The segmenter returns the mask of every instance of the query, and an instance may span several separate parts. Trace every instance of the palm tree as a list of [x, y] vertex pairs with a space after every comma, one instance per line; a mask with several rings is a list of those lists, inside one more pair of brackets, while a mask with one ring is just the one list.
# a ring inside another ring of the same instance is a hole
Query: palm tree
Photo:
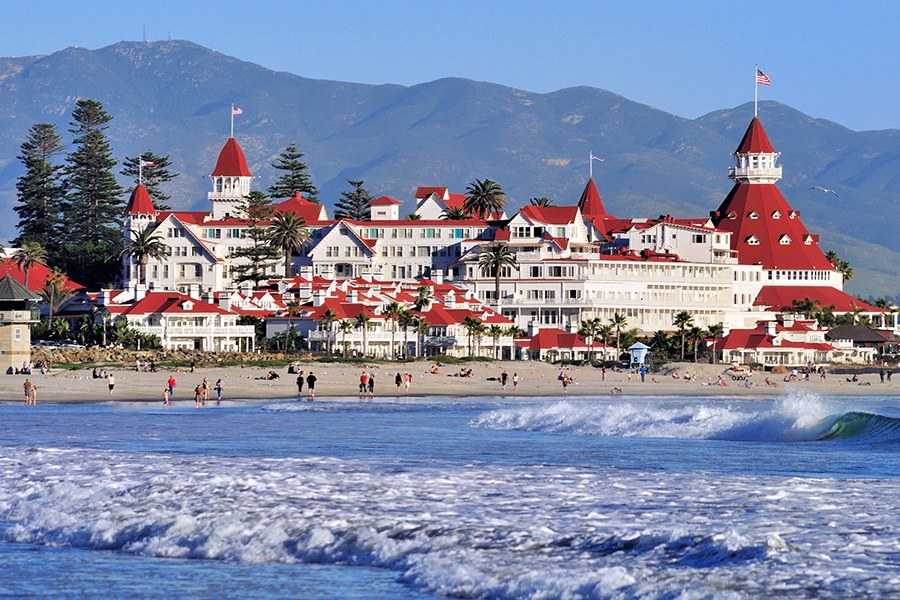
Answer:
[[621, 355], [621, 351], [620, 342], [622, 329], [624, 329], [627, 324], [627, 318], [622, 314], [616, 311], [610, 321], [610, 325], [614, 328], [616, 337], [616, 344], [617, 354], [615, 359], [618, 363]]
[[499, 310], [500, 302], [500, 280], [503, 268], [514, 268], [518, 266], [517, 260], [515, 254], [510, 251], [508, 245], [502, 242], [497, 242], [482, 250], [479, 256], [479, 266], [483, 275], [492, 275], [495, 279], [495, 304]]
[[151, 258], [160, 261], [165, 260], [167, 256], [167, 246], [158, 230], [152, 230], [148, 227], [143, 229], [131, 232], [131, 239], [120, 254], [122, 257], [127, 256], [132, 257], [139, 267], [138, 283], [146, 284], [146, 268]]
[[13, 254], [12, 259], [19, 269], [23, 270], [24, 274], [24, 286], [27, 288], [29, 284], [29, 274], [31, 267], [37, 264], [42, 265], [46, 265], [47, 252], [40, 243], [33, 241], [27, 241]]
[[355, 319], [355, 327], [362, 330], [362, 355], [367, 356], [367, 332], [371, 318], [364, 312], [360, 312]]
[[653, 335], [649, 342], [649, 344], [654, 351], [654, 355], [660, 357], [665, 356], [667, 357], [671, 355], [671, 337], [668, 332], [661, 330], [657, 330]]
[[493, 341], [493, 357], [496, 361], [498, 359], [499, 343], [499, 338], [503, 336], [505, 332], [505, 328], [497, 324], [492, 324], [487, 331]]
[[415, 309], [420, 311], [431, 304], [433, 300], [433, 296], [432, 289], [427, 286], [421, 286], [417, 288], [417, 295], [413, 302]]
[[602, 321], [597, 330], [597, 334], [602, 341], [604, 347], [603, 352], [604, 361], [608, 360], [608, 342], [609, 338], [613, 335], [614, 331], [613, 325], [609, 324], [603, 324]]
[[395, 338], [397, 323], [403, 310], [402, 306], [397, 301], [392, 301], [384, 306], [384, 314], [391, 323], [391, 340], [390, 353], [392, 357], [396, 356], [395, 343]]
[[480, 219], [484, 219], [492, 213], [502, 211], [505, 207], [505, 193], [499, 184], [489, 179], [480, 180], [476, 180], [468, 185], [466, 192], [466, 197], [463, 206], [467, 211]]
[[406, 216], [406, 220], [413, 221], [418, 221], [422, 219], [421, 215], [419, 213], [413, 212], [411, 213], [410, 213]]
[[417, 355], [423, 357], [425, 356], [424, 347], [424, 336], [428, 331], [430, 326], [422, 314], [414, 318], [414, 327], [416, 331], [418, 350]]
[[54, 316], [61, 306], [73, 295], [73, 291], [65, 287], [65, 277], [61, 270], [54, 268], [47, 277], [43, 286], [38, 292], [47, 304], [49, 316], [47, 321], [52, 321]]
[[588, 342], [589, 348], [589, 360], [594, 360], [594, 355], [593, 346], [598, 334], [599, 327], [601, 326], [601, 322], [599, 318], [588, 319], [582, 320], [581, 325], [578, 331], [578, 335], [582, 336]]
[[443, 220], [469, 220], [473, 219], [472, 214], [465, 208], [461, 206], [449, 207], [444, 209], [440, 217]]
[[271, 243], [284, 254], [284, 274], [286, 278], [291, 276], [291, 256], [297, 252], [309, 241], [310, 237], [303, 218], [292, 212], [283, 212], [276, 215], [273, 220], [271, 239]]
[[343, 356], [345, 359], [348, 355], [347, 340], [347, 334], [351, 332], [354, 328], [352, 321], [346, 320], [340, 320], [338, 328], [341, 333], [343, 337], [342, 341], [343, 351]]
[[706, 338], [707, 332], [701, 326], [693, 326], [688, 333], [693, 345], [693, 362], [697, 363], [698, 357], [698, 348], [701, 341]]
[[409, 328], [413, 326], [415, 321], [415, 316], [407, 309], [403, 307], [398, 318], [398, 324], [403, 330], [403, 337], [404, 335], [402, 357], [406, 358], [408, 351], [408, 338]]
[[849, 262], [840, 258], [835, 251], [828, 251], [826, 254], [826, 258], [831, 262], [835, 269], [842, 274], [843, 282], [845, 283], [853, 278], [853, 270]]
[[688, 311], [683, 310], [675, 314], [673, 324], [678, 330], [681, 340], [681, 360], [684, 361], [686, 330], [693, 325], [693, 317]]
[[466, 329], [468, 341], [467, 345], [468, 347], [468, 353], [469, 357], [472, 357], [474, 353], [474, 337], [477, 331], [481, 326], [481, 322], [473, 316], [467, 316], [463, 323], [464, 328]]
[[708, 326], [708, 331], [713, 340], [712, 364], [716, 364], [717, 360], [717, 348], [716, 350], [717, 343], [724, 335], [724, 327], [723, 323], [719, 323]]
[[337, 314], [331, 308], [327, 308], [323, 313], [319, 320], [323, 327], [323, 329], [326, 333], [326, 353], [330, 355], [332, 351], [331, 345], [332, 325], [337, 319]]
[[530, 205], [535, 206], [545, 207], [549, 207], [554, 206], [554, 201], [548, 197], [543, 196], [539, 197], [534, 197], [529, 200]]

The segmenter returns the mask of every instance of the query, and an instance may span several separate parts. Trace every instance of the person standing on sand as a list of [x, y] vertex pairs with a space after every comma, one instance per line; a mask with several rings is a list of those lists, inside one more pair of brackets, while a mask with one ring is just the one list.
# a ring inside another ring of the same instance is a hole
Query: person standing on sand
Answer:
[[108, 395], [112, 395], [115, 385], [115, 378], [112, 372], [108, 373], [106, 378], [108, 387]]
[[406, 372], [404, 377], [405, 387], [406, 392], [409, 392], [410, 390], [411, 385], [413, 377], [411, 373], [407, 372]]
[[308, 401], [313, 401], [315, 397], [315, 388], [317, 377], [311, 371], [306, 378], [307, 385], [309, 394]]
[[305, 371], [301, 370], [298, 375], [296, 382], [298, 389], [298, 396], [301, 396], [303, 393], [303, 388], [305, 381]]
[[208, 377], [204, 377], [202, 382], [202, 386], [204, 395], [204, 405], [208, 402], [210, 394], [211, 386]]
[[367, 389], [369, 396], [374, 396], [375, 380], [375, 376], [374, 372], [369, 374], [368, 379]]
[[32, 405], [36, 404], [36, 388], [32, 382], [27, 378], [26, 379], [23, 385], [25, 401], [25, 405]]
[[508, 378], [508, 373], [504, 370], [501, 374], [500, 378], [501, 384], [502, 389], [506, 389], [507, 382]]
[[168, 383], [169, 392], [171, 398], [172, 396], [173, 398], [176, 385], [176, 380], [173, 374], [168, 380], [167, 385]]
[[163, 400], [164, 406], [169, 407], [170, 405], [170, 395], [169, 388], [165, 387], [163, 391]]
[[197, 385], [194, 390], [195, 408], [202, 409], [203, 401], [203, 392], [202, 385]]
[[403, 382], [403, 378], [399, 372], [397, 372], [395, 378], [395, 382], [397, 390], [398, 391], [399, 391]]
[[367, 372], [363, 371], [360, 376], [359, 383], [359, 394], [360, 398], [364, 396], [367, 392], [368, 382], [369, 377]]
[[217, 405], [221, 403], [222, 398], [224, 389], [224, 383], [222, 378], [218, 378], [215, 384], [215, 388], [217, 393]]
[[517, 372], [514, 372], [512, 379], [514, 390], [514, 391], [518, 391], [519, 379]]

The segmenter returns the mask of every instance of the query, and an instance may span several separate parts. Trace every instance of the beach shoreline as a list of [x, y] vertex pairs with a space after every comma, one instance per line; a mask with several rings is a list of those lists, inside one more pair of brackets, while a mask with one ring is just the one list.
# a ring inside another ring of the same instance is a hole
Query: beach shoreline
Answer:
[[[900, 394], [900, 380], [881, 383], [877, 373], [861, 375], [859, 383], [848, 382], [844, 375], [828, 374], [824, 382], [816, 374], [807, 381], [784, 382], [784, 375], [757, 373], [750, 378], [751, 386], [725, 378], [726, 385], [716, 385], [724, 365], [681, 363], [667, 366], [664, 372], [648, 373], [642, 382], [639, 374], [607, 370], [604, 378], [600, 369], [587, 366], [560, 367], [549, 363], [504, 361], [463, 363], [441, 366], [439, 375], [428, 371], [435, 362], [380, 363], [363, 366], [349, 363], [302, 362], [297, 369], [316, 375], [316, 401], [355, 399], [384, 400], [440, 396], [461, 398], [500, 397], [510, 400], [517, 398], [575, 398], [598, 395], [688, 397], [694, 396], [755, 399], [805, 393], [827, 396], [894, 396]], [[288, 367], [248, 366], [219, 367], [202, 365], [194, 368], [162, 369], [152, 373], [135, 367], [100, 369], [115, 375], [115, 387], [110, 394], [105, 378], [93, 378], [91, 369], [72, 370], [54, 369], [43, 375], [35, 371], [28, 375], [6, 375], [0, 388], [0, 403], [24, 403], [23, 385], [27, 377], [37, 388], [38, 404], [57, 404], [118, 401], [163, 403], [163, 391], [170, 376], [176, 378], [176, 388], [171, 400], [175, 403], [194, 400], [194, 388], [205, 378], [213, 385], [221, 378], [224, 385], [223, 400], [295, 401], [308, 399], [308, 386], [304, 383], [303, 394], [298, 394], [295, 374], [288, 374]], [[359, 396], [359, 378], [363, 371], [375, 374], [375, 394]], [[397, 372], [403, 378], [407, 372], [413, 377], [408, 391], [403, 383], [398, 389], [394, 382]], [[561, 373], [573, 379], [564, 390], [559, 377]], [[501, 387], [500, 378], [504, 370], [508, 376], [506, 388]], [[472, 369], [473, 377], [458, 377], [458, 372]], [[515, 373], [520, 379], [518, 390], [514, 390], [512, 380]], [[271, 370], [279, 374], [278, 380], [266, 379]], [[216, 393], [212, 388], [209, 401], [215, 403]], [[774, 386], [763, 383], [767, 377]]]

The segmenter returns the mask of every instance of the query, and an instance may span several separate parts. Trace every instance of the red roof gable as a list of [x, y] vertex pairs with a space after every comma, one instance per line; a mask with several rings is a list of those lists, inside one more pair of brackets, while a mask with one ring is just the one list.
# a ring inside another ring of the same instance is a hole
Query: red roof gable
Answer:
[[147, 190], [142, 184], [136, 186], [131, 195], [124, 214], [157, 214]]
[[[43, 288], [49, 275], [51, 274], [51, 269], [44, 265], [36, 263], [29, 268], [28, 285], [28, 289], [35, 292]], [[12, 258], [0, 258], [0, 278], [9, 275], [18, 282], [24, 285], [25, 278], [24, 271], [18, 267]], [[81, 285], [76, 283], [63, 275], [64, 288], [75, 291], [86, 289]]]
[[593, 178], [589, 178], [585, 188], [580, 198], [577, 206], [581, 210], [582, 214], [590, 218], [602, 218], [608, 215], [596, 186]]
[[[124, 314], [133, 314], [137, 315], [146, 314], [217, 314], [227, 315], [232, 313], [217, 306], [174, 291], [162, 291], [158, 292], [150, 292], [142, 299], [136, 302], [124, 311]], [[186, 308], [185, 303], [191, 303], [191, 309]]]
[[765, 269], [830, 270], [834, 269], [817, 244], [817, 237], [809, 234], [796, 212], [792, 209], [775, 184], [737, 183], [717, 210], [715, 226], [719, 229], [731, 232], [731, 249], [738, 251], [739, 264], [759, 264]]
[[370, 202], [370, 206], [382, 206], [399, 205], [403, 203], [399, 201], [386, 195], [384, 195], [375, 199]]
[[766, 133], [759, 119], [754, 117], [748, 127], [735, 153], [776, 153], [768, 138]]
[[248, 177], [252, 176], [247, 164], [243, 151], [233, 137], [228, 139], [220, 153], [214, 170], [211, 176], [235, 176]]
[[869, 304], [833, 287], [823, 286], [763, 286], [754, 302], [754, 306], [762, 306], [776, 310], [791, 306], [794, 300], [801, 300], [808, 297], [823, 307], [834, 305], [835, 312], [853, 312], [857, 307], [864, 312], [882, 313], [886, 311]]
[[281, 213], [294, 213], [297, 217], [302, 218], [305, 224], [315, 223], [325, 219], [326, 216], [322, 205], [312, 202], [302, 197], [300, 192], [295, 192], [294, 196], [277, 204], [275, 208], [276, 214]]
[[[571, 333], [558, 329], [544, 329], [542, 328], [533, 336], [527, 342], [527, 347], [531, 350], [536, 351], [560, 348], [572, 349], [577, 348], [583, 349], [588, 347], [585, 338], [575, 333]], [[602, 344], [595, 343], [594, 348], [602, 348]]]
[[578, 210], [578, 206], [571, 206], [549, 207], [528, 205], [521, 209], [520, 214], [531, 220], [547, 224], [558, 225], [564, 225], [574, 223]]
[[439, 198], [444, 199], [448, 196], [448, 187], [427, 187], [421, 186], [417, 188], [415, 195], [416, 199], [421, 199], [433, 194], [437, 195]]

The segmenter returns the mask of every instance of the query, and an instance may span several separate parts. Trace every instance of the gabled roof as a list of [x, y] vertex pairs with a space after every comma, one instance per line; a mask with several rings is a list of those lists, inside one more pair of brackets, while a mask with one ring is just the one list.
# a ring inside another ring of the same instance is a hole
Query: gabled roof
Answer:
[[399, 205], [403, 203], [395, 199], [386, 195], [383, 195], [375, 199], [370, 202], [370, 206], [382, 206]]
[[[517, 339], [516, 344], [534, 351], [563, 348], [566, 349], [586, 349], [589, 347], [584, 337], [581, 336], [576, 333], [570, 333], [560, 329], [552, 328], [541, 328], [535, 335], [530, 338], [524, 339]], [[603, 344], [595, 341], [593, 348], [602, 348]]]
[[132, 304], [124, 310], [122, 314], [129, 315], [164, 314], [170, 315], [185, 314], [211, 314], [228, 315], [232, 313], [223, 309], [216, 305], [173, 291], [161, 291], [157, 292], [150, 292], [142, 299]]
[[247, 165], [243, 150], [232, 136], [229, 138], [220, 152], [212, 176], [247, 177], [253, 176]]
[[574, 223], [577, 217], [579, 206], [556, 206], [550, 207], [529, 205], [524, 207], [520, 210], [520, 214], [532, 221], [553, 225], [566, 225]]
[[[739, 264], [759, 264], [765, 269], [820, 270], [835, 270], [816, 242], [817, 236], [811, 236], [797, 215], [792, 209], [775, 184], [767, 183], [736, 183], [715, 214], [715, 227], [731, 233], [731, 249], [738, 251]], [[777, 211], [779, 218], [772, 217]]]
[[593, 178], [590, 178], [587, 183], [577, 205], [583, 215], [589, 218], [603, 218], [608, 216], [600, 195]]
[[754, 306], [762, 306], [776, 311], [791, 306], [794, 300], [802, 300], [808, 297], [823, 307], [834, 306], [834, 311], [840, 313], [852, 312], [857, 308], [867, 313], [881, 313], [887, 311], [871, 305], [835, 288], [826, 286], [776, 286], [763, 286], [754, 301]]
[[735, 153], [776, 153], [769, 140], [760, 120], [755, 116], [750, 123]]
[[[44, 287], [47, 279], [50, 275], [51, 271], [47, 266], [36, 263], [29, 268], [28, 285], [28, 289], [35, 291], [39, 290]], [[0, 258], [0, 277], [8, 275], [18, 282], [24, 285], [25, 278], [24, 271], [18, 267], [12, 258]], [[73, 281], [67, 277], [63, 275], [64, 288], [69, 290], [76, 291], [85, 289], [83, 286]]]
[[856, 342], [881, 344], [889, 341], [877, 331], [867, 326], [844, 324], [831, 329], [826, 334], [826, 339], [833, 340], [852, 340]]
[[434, 193], [438, 198], [443, 200], [447, 198], [449, 194], [448, 187], [433, 187], [421, 186], [416, 189], [415, 198], [418, 200], [425, 198]]
[[327, 215], [324, 206], [310, 201], [302, 196], [298, 190], [294, 196], [275, 205], [275, 213], [293, 213], [298, 217], [303, 219], [305, 224], [309, 225], [327, 219]]
[[150, 214], [155, 215], [157, 212], [154, 207], [148, 192], [143, 184], [138, 184], [133, 191], [131, 195], [125, 210], [125, 214]]

